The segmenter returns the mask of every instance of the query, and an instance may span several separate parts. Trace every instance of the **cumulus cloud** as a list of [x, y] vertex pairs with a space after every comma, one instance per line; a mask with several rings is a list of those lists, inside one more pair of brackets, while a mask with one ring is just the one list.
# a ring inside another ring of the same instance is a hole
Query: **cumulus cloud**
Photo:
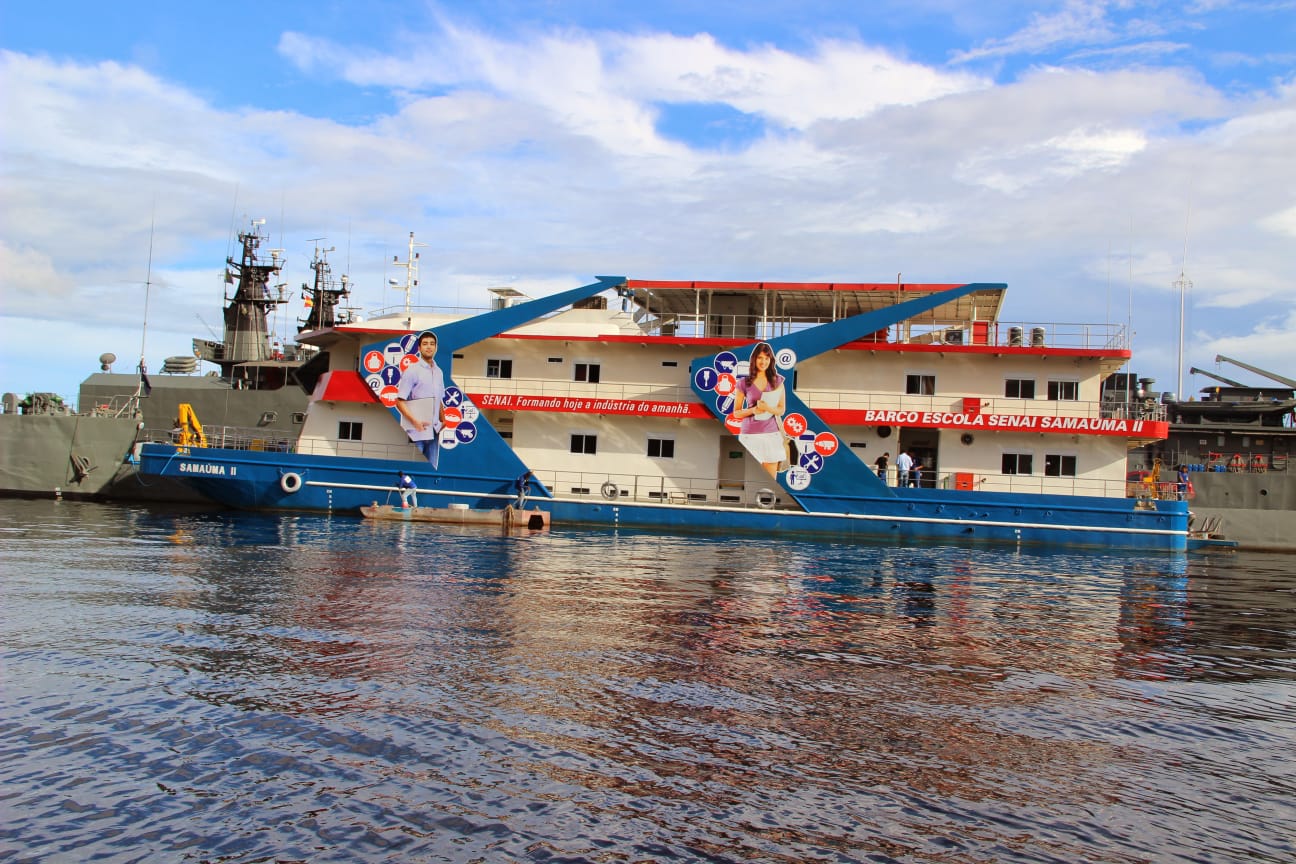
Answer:
[[[394, 109], [357, 123], [292, 111], [222, 108], [156, 75], [122, 64], [59, 61], [9, 52], [0, 56], [7, 102], [0, 158], [6, 205], [0, 214], [0, 291], [7, 311], [56, 322], [73, 303], [84, 309], [133, 303], [153, 245], [154, 272], [171, 284], [155, 303], [160, 356], [185, 352], [202, 316], [216, 320], [220, 266], [244, 217], [268, 217], [274, 242], [286, 248], [288, 286], [305, 281], [313, 237], [336, 245], [335, 271], [351, 273], [360, 305], [394, 304], [383, 268], [413, 229], [425, 243], [422, 303], [467, 303], [468, 286], [513, 283], [534, 296], [608, 272], [658, 278], [880, 279], [1009, 281], [1014, 318], [1090, 320], [1107, 316], [1122, 288], [1136, 298], [1139, 345], [1161, 358], [1173, 328], [1174, 288], [1187, 235], [1194, 305], [1212, 309], [1213, 339], [1248, 338], [1263, 325], [1294, 336], [1289, 256], [1296, 170], [1288, 153], [1296, 121], [1296, 97], [1289, 83], [1263, 92], [1221, 93], [1190, 72], [1143, 67], [1103, 70], [1039, 66], [1000, 82], [966, 69], [920, 63], [858, 40], [820, 40], [799, 53], [771, 45], [732, 46], [706, 34], [612, 34], [561, 29], [505, 38], [443, 22], [436, 32], [396, 39], [387, 50], [347, 48], [300, 31], [283, 34], [278, 49], [302, 75], [335, 78], [394, 95]], [[739, 146], [713, 150], [662, 134], [659, 121], [667, 106], [717, 105], [760, 120], [760, 132]], [[1098, 4], [1074, 4], [981, 51], [1100, 43], [1112, 29]], [[31, 301], [52, 291], [68, 301], [58, 307]]]

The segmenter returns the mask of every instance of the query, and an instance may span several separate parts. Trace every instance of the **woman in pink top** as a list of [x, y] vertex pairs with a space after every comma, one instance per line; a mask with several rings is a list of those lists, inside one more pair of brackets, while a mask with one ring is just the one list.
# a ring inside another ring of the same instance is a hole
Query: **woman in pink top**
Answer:
[[787, 451], [782, 429], [782, 418], [785, 411], [784, 377], [775, 370], [773, 351], [768, 343], [760, 342], [752, 350], [747, 375], [739, 379], [734, 416], [742, 421], [738, 440], [762, 465], [771, 476], [776, 476], [780, 463], [787, 459]]

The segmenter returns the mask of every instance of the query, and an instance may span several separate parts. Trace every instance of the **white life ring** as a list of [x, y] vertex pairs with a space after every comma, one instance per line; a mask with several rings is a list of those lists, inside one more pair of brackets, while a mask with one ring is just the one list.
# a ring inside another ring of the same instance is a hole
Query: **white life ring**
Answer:
[[302, 479], [300, 475], [294, 472], [287, 472], [280, 477], [280, 486], [283, 492], [291, 494], [300, 490], [302, 486]]
[[619, 495], [619, 490], [617, 486], [609, 480], [603, 483], [600, 491], [604, 498], [611, 500], [616, 499]]
[[757, 506], [763, 509], [771, 508], [776, 502], [776, 496], [773, 490], [768, 488], [763, 488], [757, 492], [755, 499]]

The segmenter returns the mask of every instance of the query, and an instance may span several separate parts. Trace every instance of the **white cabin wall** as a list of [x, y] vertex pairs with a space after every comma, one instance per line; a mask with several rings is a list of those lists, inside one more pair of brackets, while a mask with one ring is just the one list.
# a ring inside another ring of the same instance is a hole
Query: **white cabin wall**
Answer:
[[[563, 392], [583, 396], [613, 398], [631, 397], [650, 398], [654, 389], [668, 388], [678, 397], [677, 389], [689, 385], [688, 364], [700, 350], [682, 346], [659, 346], [646, 343], [607, 343], [566, 340], [493, 339], [461, 350], [462, 358], [453, 360], [452, 376], [456, 378], [485, 378], [488, 359], [506, 359], [512, 361], [512, 379], [519, 381], [543, 380], [549, 384], [564, 383]], [[599, 365], [599, 385], [592, 385], [575, 381], [575, 363], [594, 363]], [[662, 366], [664, 360], [675, 361], [675, 366]]]
[[[420, 454], [398, 422], [384, 405], [317, 401], [310, 404], [299, 438], [298, 451], [324, 455], [363, 456], [378, 458], [407, 459]], [[362, 424], [360, 440], [338, 440], [340, 424], [347, 421]]]
[[[511, 444], [515, 453], [527, 464], [544, 465], [545, 471], [573, 475], [588, 474], [592, 483], [597, 486], [605, 475], [627, 475], [648, 478], [671, 478], [685, 483], [698, 478], [714, 478], [717, 472], [718, 447], [716, 437], [718, 428], [713, 421], [618, 417], [614, 425], [594, 414], [558, 413], [520, 411], [514, 413]], [[649, 436], [673, 439], [674, 458], [657, 458], [646, 455]], [[579, 433], [597, 435], [597, 454], [570, 453], [571, 435]]]
[[[897, 354], [890, 351], [873, 353], [862, 350], [834, 350], [797, 365], [797, 393], [811, 405], [821, 401], [831, 406], [856, 407], [866, 392], [881, 395], [870, 407], [885, 409], [899, 407], [899, 403], [885, 396], [904, 396], [908, 374], [935, 375], [935, 395], [931, 397], [908, 397], [922, 399], [920, 410], [961, 411], [964, 396], [995, 400], [997, 413], [1042, 413], [1070, 415], [1082, 416], [1091, 412], [1092, 404], [1099, 401], [1102, 377], [1098, 361], [1080, 358], [998, 356], [950, 351], [940, 354], [914, 352]], [[1068, 403], [1050, 402], [1046, 399], [1048, 380], [1076, 381], [1079, 385], [1078, 401]], [[1033, 400], [1007, 400], [1004, 396], [1006, 379], [1034, 379], [1037, 397]]]

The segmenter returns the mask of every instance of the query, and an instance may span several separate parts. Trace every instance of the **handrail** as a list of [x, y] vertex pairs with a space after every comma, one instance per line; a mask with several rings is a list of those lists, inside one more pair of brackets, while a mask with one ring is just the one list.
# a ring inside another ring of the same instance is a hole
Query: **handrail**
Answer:
[[[850, 393], [839, 390], [797, 387], [796, 393], [811, 409], [876, 410], [964, 413], [964, 398], [980, 398], [979, 413], [1113, 419], [1166, 420], [1166, 407], [1161, 403], [1030, 399], [1011, 399], [990, 395], [971, 394], [921, 396], [897, 393], [865, 392]], [[471, 394], [510, 395], [683, 402], [698, 402], [696, 395], [686, 386], [603, 381], [596, 384], [562, 380], [527, 378], [494, 378], [482, 376], [459, 376], [456, 380], [462, 389]]]

